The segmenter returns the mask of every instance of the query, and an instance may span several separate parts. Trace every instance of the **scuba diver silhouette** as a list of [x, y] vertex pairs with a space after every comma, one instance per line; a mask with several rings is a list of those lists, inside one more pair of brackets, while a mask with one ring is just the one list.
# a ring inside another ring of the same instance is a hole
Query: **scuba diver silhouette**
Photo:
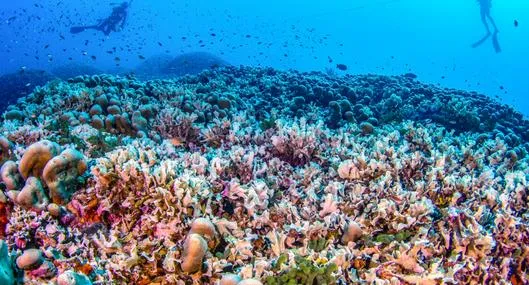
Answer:
[[[493, 47], [496, 53], [502, 52], [500, 47], [497, 35], [499, 31], [496, 25], [494, 20], [491, 15], [491, 4], [492, 0], [477, 0], [480, 6], [480, 10], [481, 20], [487, 32], [485, 36], [473, 44], [472, 47], [475, 48], [479, 46], [485, 42], [488, 38], [492, 33], [492, 40]], [[491, 31], [488, 22], [490, 22], [494, 29], [493, 34]]]
[[82, 26], [72, 27], [69, 31], [74, 34], [80, 33], [88, 29], [92, 29], [97, 30], [102, 32], [108, 36], [112, 31], [116, 32], [124, 27], [127, 16], [127, 10], [130, 5], [132, 1], [130, 2], [123, 2], [118, 6], [113, 8], [112, 14], [107, 18], [100, 20], [98, 24], [89, 26]]

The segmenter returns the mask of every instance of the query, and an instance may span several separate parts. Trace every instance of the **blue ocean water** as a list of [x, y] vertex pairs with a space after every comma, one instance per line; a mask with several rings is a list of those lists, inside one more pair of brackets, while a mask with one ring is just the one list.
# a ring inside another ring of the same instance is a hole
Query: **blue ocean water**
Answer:
[[[502, 52], [495, 53], [490, 38], [476, 49], [470, 46], [486, 34], [481, 22], [478, 2], [473, 0], [422, 1], [409, 0], [285, 1], [183, 1], [169, 0], [147, 1], [135, 0], [131, 5], [126, 23], [121, 31], [105, 36], [102, 32], [88, 31], [74, 35], [69, 32], [71, 26], [93, 24], [109, 15], [117, 2], [101, 0], [71, 1], [53, 0], [37, 1], [24, 0], [20, 1], [2, 1], [0, 9], [0, 74], [16, 72], [22, 68], [50, 70], [71, 63], [91, 66], [106, 72], [129, 72], [152, 56], [166, 55], [175, 56], [190, 52], [207, 52], [235, 65], [270, 66], [281, 69], [316, 70], [322, 71], [329, 67], [337, 72], [390, 74], [415, 73], [423, 81], [466, 90], [474, 90], [497, 98], [503, 102], [512, 105], [525, 114], [529, 113], [529, 1], [492, 1], [491, 13], [499, 29], [498, 37]], [[338, 62], [349, 67], [346, 71], [335, 69]]]

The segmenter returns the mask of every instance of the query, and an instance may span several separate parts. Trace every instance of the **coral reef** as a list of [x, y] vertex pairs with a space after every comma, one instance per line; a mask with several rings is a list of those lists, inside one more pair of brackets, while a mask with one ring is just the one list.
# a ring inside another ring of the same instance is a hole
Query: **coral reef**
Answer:
[[423, 84], [410, 77], [368, 75], [333, 77], [320, 73], [283, 72], [268, 68], [222, 67], [172, 80], [139, 81], [134, 78], [105, 75], [81, 76], [64, 81], [52, 81], [9, 107], [22, 117], [4, 117], [0, 125], [1, 174], [3, 195], [0, 204], [3, 240], [0, 244], [0, 279], [11, 275], [28, 284], [268, 284], [523, 284], [529, 282], [528, 224], [529, 124], [519, 113], [482, 95]]

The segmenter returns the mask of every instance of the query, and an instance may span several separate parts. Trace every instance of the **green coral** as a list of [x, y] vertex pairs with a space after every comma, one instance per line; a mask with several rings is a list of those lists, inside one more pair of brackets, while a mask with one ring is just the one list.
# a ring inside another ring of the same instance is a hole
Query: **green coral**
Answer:
[[272, 285], [287, 284], [289, 285], [300, 284], [323, 285], [336, 284], [336, 277], [334, 276], [338, 269], [337, 265], [333, 263], [327, 263], [319, 265], [307, 258], [299, 256], [295, 256], [296, 265], [293, 267], [278, 273], [282, 265], [288, 261], [287, 255], [281, 255], [273, 266], [273, 269], [277, 274], [273, 276], [268, 276], [265, 280], [265, 284]]
[[86, 144], [80, 137], [76, 136], [71, 133], [71, 128], [68, 121], [64, 120], [54, 120], [44, 128], [59, 135], [57, 141], [60, 145], [71, 144], [75, 144], [77, 149], [84, 150], [88, 147]]
[[113, 150], [118, 146], [119, 146], [121, 142], [119, 137], [116, 137], [110, 134], [99, 131], [97, 135], [91, 136], [86, 141], [92, 145], [91, 155], [97, 157], [103, 156], [104, 153], [109, 152]]
[[397, 242], [407, 241], [412, 235], [413, 237], [413, 233], [409, 231], [401, 231], [395, 234], [388, 234], [382, 233], [375, 236], [374, 240], [379, 243], [388, 244], [396, 240]]
[[317, 252], [319, 252], [323, 250], [328, 247], [329, 241], [325, 238], [318, 238], [320, 239], [310, 240], [307, 246], [311, 249]]
[[277, 115], [273, 114], [266, 118], [264, 118], [262, 119], [259, 124], [260, 127], [263, 131], [277, 127], [276, 126]]

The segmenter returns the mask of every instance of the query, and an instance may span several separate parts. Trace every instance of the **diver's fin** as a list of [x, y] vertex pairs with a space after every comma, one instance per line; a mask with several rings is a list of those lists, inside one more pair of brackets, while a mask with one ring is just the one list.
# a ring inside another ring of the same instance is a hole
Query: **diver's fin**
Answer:
[[493, 46], [496, 53], [500, 53], [502, 51], [500, 46], [499, 43], [497, 35], [498, 33], [497, 31], [493, 33], [492, 40]]
[[98, 26], [76, 26], [78, 27], [73, 27], [70, 29], [70, 33], [75, 34], [81, 33], [82, 32], [88, 29], [93, 29], [97, 27]]
[[86, 28], [84, 27], [73, 27], [70, 29], [70, 33], [75, 34], [80, 33], [86, 30]]
[[490, 35], [488, 32], [485, 36], [476, 42], [472, 44], [472, 48], [475, 48], [479, 46], [485, 42], [488, 38]]

